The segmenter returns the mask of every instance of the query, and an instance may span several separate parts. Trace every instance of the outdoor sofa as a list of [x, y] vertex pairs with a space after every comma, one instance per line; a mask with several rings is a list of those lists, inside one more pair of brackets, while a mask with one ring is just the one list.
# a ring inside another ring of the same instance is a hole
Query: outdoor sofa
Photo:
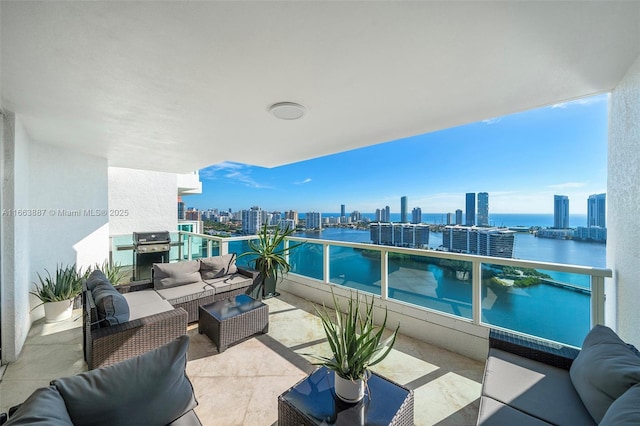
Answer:
[[83, 332], [84, 354], [89, 370], [127, 359], [166, 344], [187, 332], [187, 324], [198, 320], [198, 307], [249, 291], [254, 283], [256, 273], [236, 267], [234, 255], [224, 255], [197, 260], [172, 263], [154, 264], [152, 281], [113, 286], [101, 271], [95, 270], [83, 284]]
[[586, 336], [581, 350], [492, 329], [489, 338], [490, 348], [485, 367], [477, 425], [489, 426], [498, 425], [596, 425], [607, 426], [640, 423], [640, 355], [634, 347], [625, 343], [608, 327], [597, 325]]
[[109, 366], [70, 376], [52, 380], [49, 386], [36, 389], [21, 405], [10, 408], [7, 426], [30, 425], [51, 425], [100, 426], [105, 425], [131, 426], [146, 425], [197, 426], [202, 425], [194, 410], [197, 405], [192, 385], [185, 372], [189, 338], [185, 335], [149, 352]]

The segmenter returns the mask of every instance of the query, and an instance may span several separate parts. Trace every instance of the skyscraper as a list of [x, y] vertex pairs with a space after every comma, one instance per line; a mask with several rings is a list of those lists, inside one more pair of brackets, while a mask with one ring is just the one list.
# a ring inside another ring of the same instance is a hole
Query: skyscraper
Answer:
[[383, 222], [391, 222], [390, 209], [390, 207], [389, 206], [385, 206], [384, 211], [384, 215]]
[[559, 229], [565, 229], [569, 228], [569, 200], [568, 196], [560, 195], [554, 195], [554, 228]]
[[345, 204], [341, 204], [341, 212], [340, 216], [343, 217], [347, 216], [346, 215], [346, 208]]
[[590, 195], [588, 199], [587, 220], [587, 227], [597, 226], [602, 228], [606, 227], [606, 194], [598, 194]]
[[422, 223], [422, 212], [420, 207], [417, 207], [412, 209], [412, 218], [411, 223], [414, 224], [418, 224]]
[[466, 193], [466, 200], [465, 223], [466, 226], [475, 226], [475, 215], [476, 193]]
[[400, 222], [403, 223], [407, 223], [408, 221], [408, 200], [407, 196], [402, 196], [401, 199], [401, 215]]
[[457, 209], [455, 212], [455, 224], [458, 225], [462, 225], [462, 211], [461, 209]]
[[305, 225], [307, 229], [322, 229], [322, 220], [321, 213], [319, 212], [307, 212], [306, 215]]
[[247, 235], [257, 234], [261, 227], [262, 213], [260, 207], [254, 206], [249, 210], [242, 210], [241, 214], [242, 222], [242, 232]]
[[477, 209], [477, 221], [479, 226], [489, 226], [489, 194], [485, 192], [477, 193], [477, 200], [478, 204]]

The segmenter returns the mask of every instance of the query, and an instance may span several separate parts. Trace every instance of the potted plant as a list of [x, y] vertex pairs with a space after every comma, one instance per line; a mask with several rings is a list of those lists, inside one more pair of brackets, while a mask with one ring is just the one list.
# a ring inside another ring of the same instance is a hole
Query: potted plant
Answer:
[[[127, 274], [123, 267], [120, 263], [116, 262], [112, 263], [107, 259], [102, 262], [102, 264], [97, 263], [93, 266], [93, 270], [99, 270], [103, 272], [106, 277], [112, 285], [116, 286], [123, 283]], [[88, 276], [92, 269], [88, 270], [86, 275]]]
[[38, 273], [38, 281], [35, 290], [30, 292], [40, 300], [44, 306], [46, 322], [55, 322], [64, 320], [70, 318], [72, 314], [73, 304], [74, 298], [81, 293], [83, 273], [76, 270], [76, 264], [64, 267], [61, 265], [56, 268], [56, 272], [53, 278], [47, 269], [45, 278]]
[[250, 266], [259, 272], [258, 279], [259, 280], [258, 291], [261, 289], [261, 294], [262, 298], [267, 298], [277, 296], [276, 287], [277, 281], [284, 274], [289, 272], [291, 268], [286, 256], [294, 249], [305, 243], [290, 244], [287, 248], [284, 244], [285, 238], [291, 235], [296, 230], [289, 228], [282, 230], [278, 227], [270, 227], [265, 224], [258, 235], [258, 241], [249, 240], [248, 243], [250, 250], [241, 254], [238, 258], [246, 256], [256, 256], [249, 261]]
[[399, 325], [392, 334], [383, 340], [383, 335], [387, 321], [387, 313], [386, 306], [384, 319], [379, 328], [374, 325], [374, 301], [372, 296], [370, 304], [364, 296], [364, 310], [360, 307], [361, 301], [358, 292], [354, 297], [353, 292], [347, 302], [347, 308], [344, 312], [332, 290], [336, 320], [333, 322], [325, 306], [321, 309], [315, 308], [320, 318], [333, 354], [333, 358], [316, 355], [311, 356], [321, 361], [315, 365], [323, 365], [334, 372], [335, 392], [340, 399], [349, 403], [356, 403], [363, 398], [370, 367], [382, 361], [390, 352], [394, 344], [399, 329]]

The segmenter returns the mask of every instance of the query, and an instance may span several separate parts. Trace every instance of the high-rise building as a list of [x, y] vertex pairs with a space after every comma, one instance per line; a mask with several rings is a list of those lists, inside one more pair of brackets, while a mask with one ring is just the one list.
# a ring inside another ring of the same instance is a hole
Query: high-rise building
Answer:
[[178, 211], [178, 220], [185, 220], [185, 203], [183, 202], [181, 197], [178, 197], [177, 209]]
[[475, 217], [476, 197], [476, 193], [466, 193], [466, 200], [465, 223], [466, 226], [475, 226]]
[[296, 225], [297, 227], [298, 221], [298, 215], [297, 211], [290, 210], [285, 213], [285, 219], [290, 219], [294, 221], [294, 225]]
[[402, 196], [401, 199], [401, 217], [400, 222], [403, 223], [408, 223], [408, 200], [407, 196]]
[[512, 258], [515, 239], [515, 231], [495, 228], [485, 228], [454, 226], [446, 226], [443, 231], [442, 244], [448, 251], [497, 257]]
[[321, 213], [317, 212], [307, 212], [306, 215], [306, 222], [305, 220], [306, 225], [305, 225], [307, 229], [322, 229], [322, 218]]
[[417, 224], [422, 223], [422, 212], [420, 207], [417, 207], [412, 209], [412, 218], [411, 223], [413, 224]]
[[446, 216], [446, 224], [448, 225], [452, 225], [453, 219], [453, 214], [451, 213], [447, 213]]
[[389, 206], [385, 206], [384, 211], [384, 217], [383, 222], [391, 222], [391, 217], [390, 208]]
[[569, 200], [568, 196], [560, 195], [554, 195], [554, 228], [559, 229], [565, 229], [569, 228]]
[[462, 219], [463, 213], [461, 209], [457, 209], [455, 212], [455, 224], [458, 225], [462, 225], [463, 221]]
[[587, 220], [587, 227], [597, 227], [606, 228], [606, 194], [598, 194], [590, 195], [588, 199]]
[[262, 212], [260, 208], [255, 206], [248, 210], [242, 210], [241, 214], [242, 220], [242, 232], [247, 235], [253, 235], [258, 233], [261, 227], [262, 216]]
[[489, 226], [489, 197], [488, 193], [484, 192], [477, 193], [477, 204], [478, 202], [477, 211], [477, 218], [478, 226]]
[[387, 245], [400, 247], [419, 248], [424, 248], [428, 246], [429, 238], [429, 226], [421, 224], [382, 223], [372, 223], [370, 226], [370, 234], [372, 243], [382, 245]]
[[359, 222], [362, 220], [362, 216], [361, 212], [357, 211], [353, 211], [351, 214], [350, 219], [351, 222]]
[[347, 216], [346, 215], [346, 208], [345, 204], [341, 204], [341, 212], [340, 216], [343, 217]]

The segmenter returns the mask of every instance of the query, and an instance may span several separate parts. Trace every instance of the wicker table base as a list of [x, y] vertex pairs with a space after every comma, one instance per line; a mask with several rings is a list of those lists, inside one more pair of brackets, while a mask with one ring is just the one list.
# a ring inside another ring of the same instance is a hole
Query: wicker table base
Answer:
[[214, 343], [220, 352], [224, 351], [228, 346], [257, 333], [268, 333], [268, 305], [256, 300], [245, 294], [241, 294], [228, 299], [223, 300], [199, 307], [198, 331], [207, 335]]
[[368, 391], [363, 400], [356, 404], [347, 404], [336, 398], [334, 390], [334, 373], [325, 367], [321, 367], [278, 397], [278, 426], [291, 426], [342, 425], [346, 426], [374, 424], [379, 425], [399, 425], [414, 426], [414, 398], [413, 391], [392, 381], [373, 373], [368, 380]]

